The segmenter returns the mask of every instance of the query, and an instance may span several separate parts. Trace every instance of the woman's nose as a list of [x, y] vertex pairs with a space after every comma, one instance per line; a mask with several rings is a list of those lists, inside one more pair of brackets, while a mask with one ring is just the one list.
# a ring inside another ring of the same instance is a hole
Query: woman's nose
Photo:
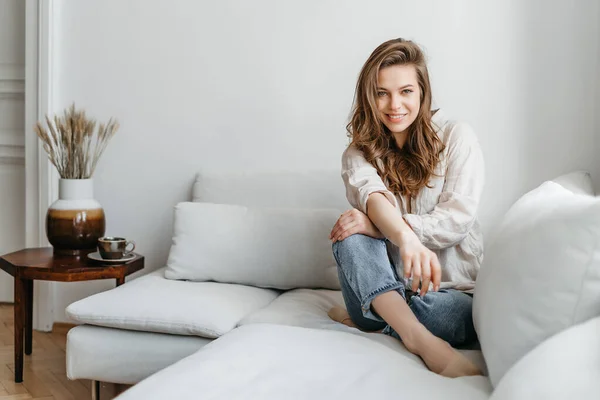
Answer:
[[390, 101], [390, 108], [393, 110], [397, 110], [401, 108], [401, 98], [400, 96], [396, 94], [392, 94]]

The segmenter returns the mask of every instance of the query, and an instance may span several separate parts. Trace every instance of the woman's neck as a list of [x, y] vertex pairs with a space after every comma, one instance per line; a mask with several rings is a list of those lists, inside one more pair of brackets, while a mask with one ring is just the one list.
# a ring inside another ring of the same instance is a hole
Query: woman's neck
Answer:
[[408, 135], [408, 129], [404, 131], [399, 133], [393, 133], [394, 138], [397, 145], [400, 149], [403, 147], [407, 139]]

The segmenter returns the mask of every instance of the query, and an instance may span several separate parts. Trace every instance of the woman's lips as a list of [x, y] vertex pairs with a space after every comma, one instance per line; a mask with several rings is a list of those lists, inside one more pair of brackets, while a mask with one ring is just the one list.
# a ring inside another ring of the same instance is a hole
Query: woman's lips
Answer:
[[407, 114], [386, 114], [387, 119], [391, 122], [396, 123], [401, 122]]

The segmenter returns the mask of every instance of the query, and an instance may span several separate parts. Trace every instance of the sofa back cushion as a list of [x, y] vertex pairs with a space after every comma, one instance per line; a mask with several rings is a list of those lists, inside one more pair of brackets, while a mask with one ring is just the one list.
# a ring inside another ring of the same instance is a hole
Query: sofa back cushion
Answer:
[[269, 288], [287, 289], [296, 288], [316, 288], [339, 289], [336, 265], [328, 236], [341, 211], [336, 209], [249, 207], [239, 205], [185, 202], [175, 206], [173, 242], [169, 255], [165, 277], [169, 279], [234, 283]]
[[[495, 238], [487, 247], [484, 262], [477, 279], [474, 300], [473, 317], [492, 383], [495, 387], [510, 367], [531, 350], [551, 336], [573, 325], [587, 320], [600, 314], [600, 199], [589, 195], [589, 188], [581, 187], [577, 190], [568, 190], [555, 182], [549, 181], [521, 197], [509, 210], [502, 221]], [[567, 179], [572, 185], [574, 180]]]
[[194, 202], [201, 202], [244, 205], [250, 207], [314, 208], [330, 208], [346, 210], [349, 206], [345, 196], [345, 190], [339, 169], [337, 170], [321, 170], [298, 172], [274, 172], [252, 173], [248, 172], [232, 173], [209, 173], [201, 172], [197, 174], [193, 187], [192, 197]]

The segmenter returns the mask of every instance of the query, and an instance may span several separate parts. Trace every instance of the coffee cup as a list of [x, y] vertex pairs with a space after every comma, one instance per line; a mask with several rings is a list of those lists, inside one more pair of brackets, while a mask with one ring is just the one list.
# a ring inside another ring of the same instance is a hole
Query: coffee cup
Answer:
[[[135, 248], [135, 241], [129, 241], [124, 238], [120, 237], [102, 237], [98, 239], [98, 250], [101, 258], [114, 260], [115, 259], [120, 259], [129, 252], [133, 252]], [[131, 245], [131, 250], [126, 248]]]

